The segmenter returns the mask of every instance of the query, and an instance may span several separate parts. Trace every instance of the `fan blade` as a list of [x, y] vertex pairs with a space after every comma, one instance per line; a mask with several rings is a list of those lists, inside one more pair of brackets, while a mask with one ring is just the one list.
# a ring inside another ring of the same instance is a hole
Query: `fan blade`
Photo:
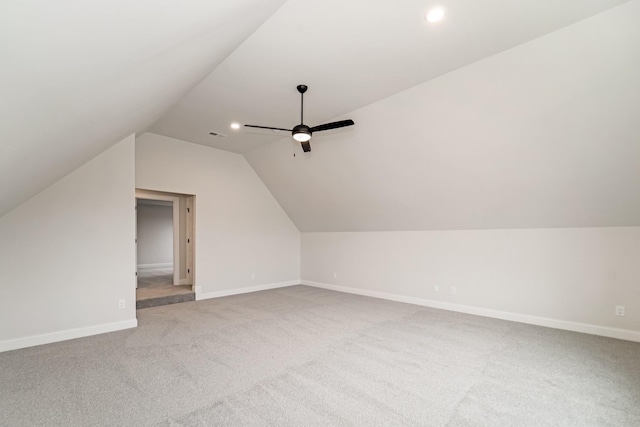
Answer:
[[308, 141], [304, 142], [301, 143], [304, 152], [309, 152], [311, 151], [310, 142]]
[[246, 124], [243, 126], [247, 127], [272, 130], [277, 130], [290, 132], [292, 131], [291, 129], [287, 129], [274, 127], [267, 127], [265, 126], [251, 125]]
[[354, 121], [352, 120], [342, 120], [344, 121], [339, 121], [320, 125], [310, 128], [311, 132], [323, 131], [328, 130], [344, 127], [354, 125]]

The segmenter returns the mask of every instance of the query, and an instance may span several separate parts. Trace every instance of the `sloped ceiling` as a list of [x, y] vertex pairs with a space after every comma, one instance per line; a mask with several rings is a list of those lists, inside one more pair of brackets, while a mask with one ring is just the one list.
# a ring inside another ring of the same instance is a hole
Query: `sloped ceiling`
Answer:
[[278, 8], [285, 0], [181, 1], [159, 0], [98, 2], [71, 0], [50, 1], [40, 0], [4, 1], [0, 7], [0, 124], [0, 216], [131, 133], [143, 131], [169, 107], [210, 72]]
[[[640, 220], [638, 105], [639, 39], [640, 0], [539, 0], [534, 2], [447, 0], [445, 21], [428, 26], [422, 15], [434, 3], [414, 0], [399, 2], [280, 0], [169, 1], [165, 0], [93, 2], [28, 0], [3, 4], [0, 11], [0, 84], [2, 88], [0, 140], [0, 216], [132, 132], [152, 131], [159, 134], [244, 154], [301, 231], [384, 230], [636, 225]], [[304, 154], [286, 138], [270, 132], [229, 131], [230, 121], [289, 127], [298, 121], [298, 99], [295, 84], [309, 84], [305, 119], [311, 125], [336, 118], [353, 117], [357, 126], [313, 137], [311, 154]], [[227, 138], [211, 139], [209, 130], [228, 134]]]
[[[231, 121], [289, 128], [299, 122], [299, 96], [295, 88], [297, 84], [308, 84], [309, 90], [305, 97], [305, 121], [310, 125], [319, 124], [481, 59], [548, 33], [622, 3], [625, 0], [547, 0], [525, 1], [501, 0], [448, 0], [441, 2], [418, 0], [388, 1], [352, 0], [289, 0], [205, 79], [149, 129], [155, 133], [240, 153], [245, 153], [276, 140], [281, 136], [270, 131], [250, 130], [232, 131], [229, 127]], [[445, 20], [431, 26], [424, 18], [425, 12], [439, 2], [447, 9]], [[210, 131], [225, 134], [226, 138], [208, 136]]]
[[304, 154], [287, 137], [244, 154], [301, 231], [353, 231], [618, 226], [640, 226], [640, 25], [640, 1], [632, 1], [527, 43], [464, 67], [347, 114], [357, 125], [328, 135], [314, 135], [311, 153]]

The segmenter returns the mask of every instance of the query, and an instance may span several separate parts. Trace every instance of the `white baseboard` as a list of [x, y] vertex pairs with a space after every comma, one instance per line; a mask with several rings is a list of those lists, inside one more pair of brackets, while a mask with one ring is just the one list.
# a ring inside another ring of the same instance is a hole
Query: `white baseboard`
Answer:
[[280, 288], [302, 284], [300, 280], [292, 281], [260, 285], [256, 286], [239, 288], [227, 290], [210, 292], [202, 292], [202, 286], [196, 286], [195, 290], [196, 294], [196, 301], [207, 299], [216, 298], [235, 295]]
[[191, 283], [190, 279], [180, 279], [179, 281], [179, 285], [190, 285]]
[[302, 280], [303, 285], [383, 299], [440, 309], [499, 319], [540, 326], [589, 334], [637, 342], [640, 342], [640, 332], [636, 331], [581, 323], [497, 310], [438, 301], [406, 296], [384, 292], [372, 291], [355, 288]]
[[2, 352], [35, 346], [78, 338], [137, 327], [137, 318], [125, 321], [117, 322], [99, 325], [82, 328], [72, 329], [44, 334], [25, 337], [9, 340], [0, 341], [0, 352]]
[[139, 269], [143, 269], [162, 268], [171, 268], [173, 267], [173, 263], [158, 263], [156, 264], [138, 264], [137, 267]]

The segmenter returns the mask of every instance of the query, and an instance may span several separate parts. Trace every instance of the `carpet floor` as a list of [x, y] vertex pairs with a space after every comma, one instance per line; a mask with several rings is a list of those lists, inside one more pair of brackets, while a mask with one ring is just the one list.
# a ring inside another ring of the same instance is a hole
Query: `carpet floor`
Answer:
[[173, 285], [173, 267], [160, 267], [158, 268], [149, 268], [139, 269], [137, 273], [136, 308], [139, 309], [191, 301], [195, 301], [195, 294], [192, 289], [192, 285]]
[[19, 350], [0, 353], [0, 426], [149, 426], [275, 425], [281, 426], [349, 425], [386, 426], [640, 426], [640, 344], [462, 314], [301, 286], [138, 310], [139, 328]]

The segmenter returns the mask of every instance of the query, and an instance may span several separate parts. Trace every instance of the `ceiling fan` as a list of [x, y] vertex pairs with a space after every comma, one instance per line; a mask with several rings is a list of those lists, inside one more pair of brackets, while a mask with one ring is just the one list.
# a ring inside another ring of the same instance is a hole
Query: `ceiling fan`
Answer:
[[274, 130], [288, 131], [292, 133], [292, 137], [297, 141], [301, 143], [304, 152], [308, 152], [311, 151], [310, 140], [313, 132], [323, 131], [354, 125], [354, 120], [345, 120], [328, 123], [312, 127], [305, 125], [303, 121], [304, 104], [303, 103], [304, 94], [308, 88], [306, 85], [298, 85], [297, 89], [301, 96], [301, 123], [290, 129], [245, 124], [244, 126], [247, 127]]

